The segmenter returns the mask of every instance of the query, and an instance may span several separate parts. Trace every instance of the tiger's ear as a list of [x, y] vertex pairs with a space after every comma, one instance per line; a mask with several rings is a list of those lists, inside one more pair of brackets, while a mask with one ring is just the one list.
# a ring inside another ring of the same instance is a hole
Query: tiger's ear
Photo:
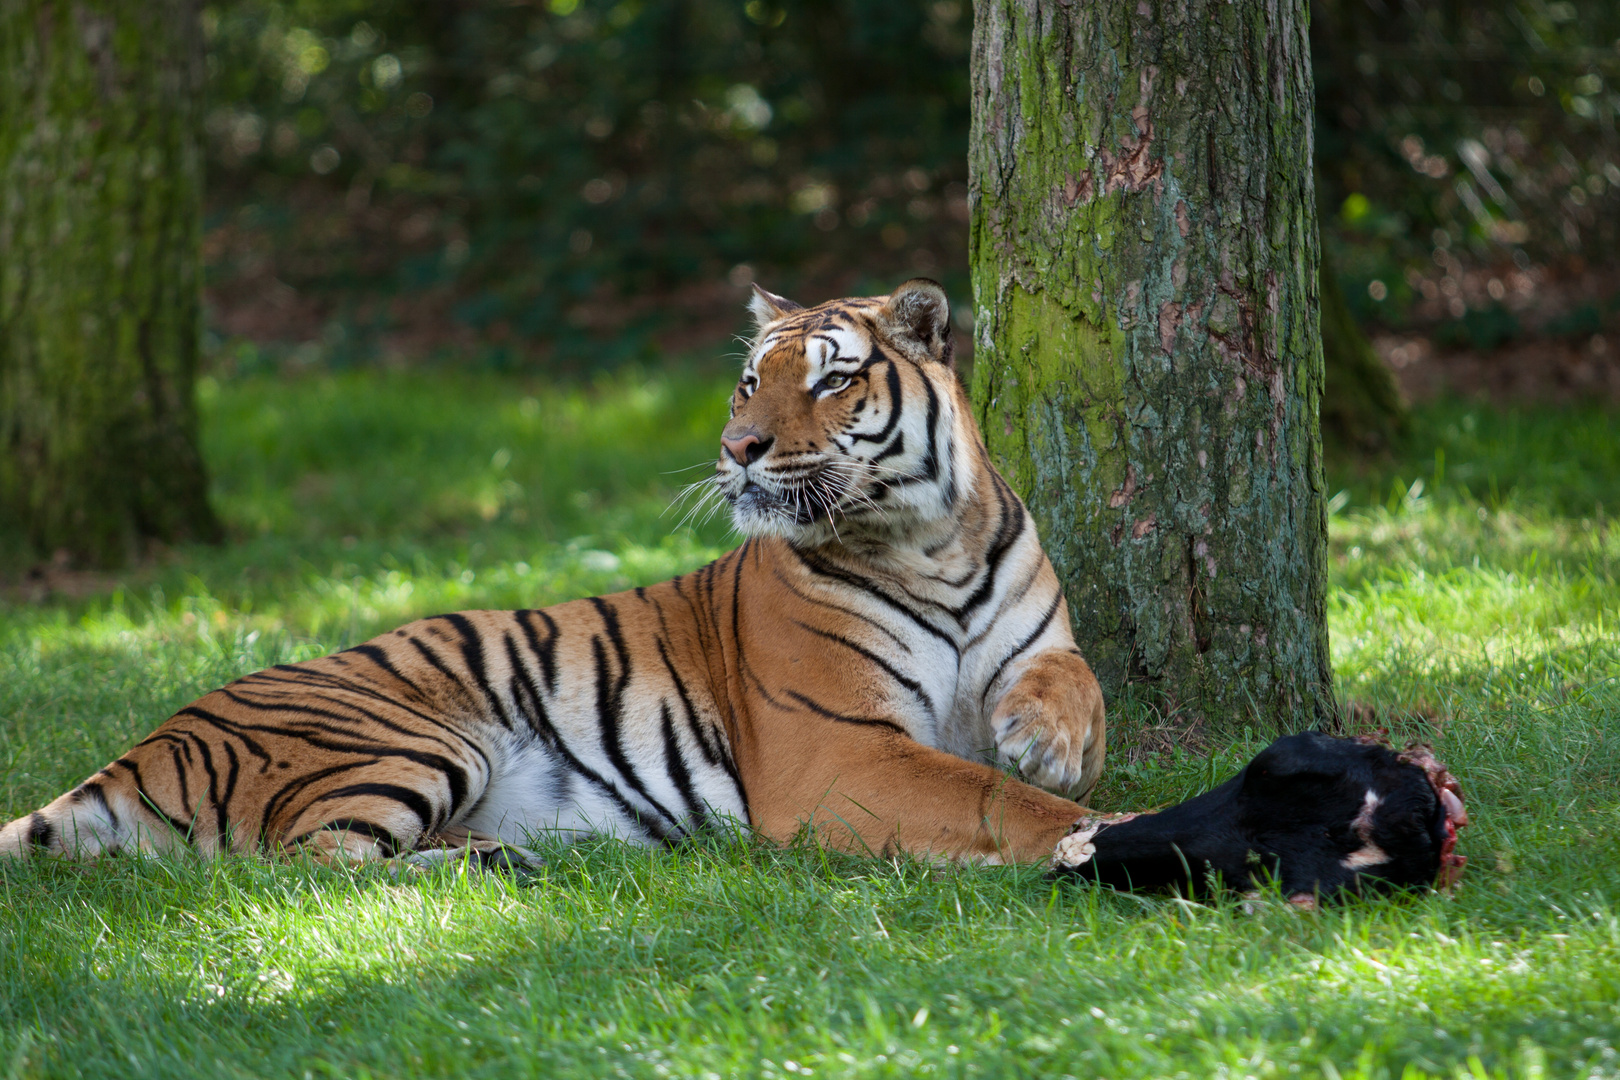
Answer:
[[922, 351], [927, 358], [950, 365], [954, 360], [954, 349], [950, 326], [950, 309], [947, 297], [940, 283], [924, 278], [914, 278], [902, 284], [891, 295], [882, 310], [882, 316], [890, 332], [903, 344]]
[[756, 329], [760, 329], [794, 311], [802, 310], [802, 305], [770, 292], [755, 283], [752, 287], [752, 295], [749, 302], [748, 308], [755, 321]]

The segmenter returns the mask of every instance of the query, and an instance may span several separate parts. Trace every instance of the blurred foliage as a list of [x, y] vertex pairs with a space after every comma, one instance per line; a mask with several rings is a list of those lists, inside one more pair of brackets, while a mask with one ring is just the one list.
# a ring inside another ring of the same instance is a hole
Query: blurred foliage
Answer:
[[[914, 272], [939, 277], [966, 302], [966, 171], [971, 3], [961, 0], [567, 0], [222, 0], [204, 11], [210, 50], [210, 271], [219, 332], [246, 342], [291, 341], [335, 364], [366, 357], [391, 338], [399, 354], [474, 348], [495, 368], [551, 352], [554, 366], [651, 355], [652, 330], [717, 311], [733, 313], [751, 277], [812, 301], [835, 292], [883, 289]], [[1535, 265], [1607, 258], [1620, 238], [1620, 5], [1611, 0], [1313, 0], [1321, 218], [1353, 313], [1361, 321], [1445, 323], [1451, 339], [1485, 348], [1521, 332], [1515, 313], [1461, 296], [1464, 267], [1501, 265], [1503, 282]], [[252, 367], [254, 345], [230, 354]]]
[[[1470, 264], [1570, 265], [1612, 260], [1620, 235], [1620, 5], [1608, 0], [1312, 0], [1312, 41], [1316, 86], [1319, 207], [1325, 230], [1341, 251], [1346, 294], [1359, 316], [1394, 323]], [[1500, 285], [1479, 312], [1454, 289], [1445, 289], [1436, 308], [1451, 318], [1448, 334], [1485, 350], [1519, 331], [1516, 320], [1500, 307]]]
[[280, 286], [330, 297], [328, 346], [365, 338], [415, 314], [376, 299], [414, 296], [494, 341], [548, 339], [576, 354], [623, 346], [651, 321], [671, 291], [698, 281], [746, 285], [757, 271], [781, 292], [806, 275], [853, 286], [920, 271], [964, 283], [970, 6], [956, 0], [865, 5], [855, 0], [550, 0], [549, 4], [484, 0], [424, 4], [394, 0], [242, 0], [206, 10], [213, 106], [208, 125], [215, 251], [211, 251], [216, 286], [257, 282], [267, 250]]

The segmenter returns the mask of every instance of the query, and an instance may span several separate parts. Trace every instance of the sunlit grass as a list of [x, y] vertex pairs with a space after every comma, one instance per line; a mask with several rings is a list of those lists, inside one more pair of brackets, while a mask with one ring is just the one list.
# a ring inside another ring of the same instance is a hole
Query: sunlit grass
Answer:
[[[547, 849], [548, 867], [531, 881], [449, 872], [419, 880], [242, 859], [212, 862], [116, 860], [92, 867], [33, 864], [0, 870], [0, 1076], [1268, 1076], [1620, 1076], [1620, 544], [1607, 515], [1620, 504], [1611, 418], [1440, 405], [1417, 417], [1422, 436], [1406, 457], [1335, 472], [1329, 613], [1340, 697], [1370, 706], [1395, 735], [1433, 738], [1469, 795], [1468, 876], [1459, 896], [1378, 898], [1304, 915], [1281, 903], [1200, 905], [1053, 886], [1031, 869], [950, 869], [766, 849], [721, 836], [666, 854], [609, 843]], [[709, 559], [729, 542], [720, 524], [676, 532], [664, 510], [688, 475], [672, 471], [708, 459], [724, 412], [725, 379], [666, 376], [563, 390], [499, 380], [403, 375], [212, 385], [206, 393], [208, 454], [235, 543], [221, 550], [183, 550], [83, 598], [0, 608], [0, 815], [27, 811], [109, 760], [179, 705], [240, 673], [344, 646], [419, 614], [475, 606], [529, 606], [663, 578]], [[1207, 758], [1182, 752], [1112, 767], [1098, 805], [1139, 807], [1182, 798], [1227, 775], [1265, 741], [1258, 733], [1219, 740]], [[1147, 718], [1121, 715], [1126, 738]]]

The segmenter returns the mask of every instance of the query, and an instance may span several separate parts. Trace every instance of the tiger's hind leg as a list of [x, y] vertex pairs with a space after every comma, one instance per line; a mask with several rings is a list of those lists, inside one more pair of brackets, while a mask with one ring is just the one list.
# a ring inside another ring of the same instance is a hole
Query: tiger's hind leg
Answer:
[[449, 826], [406, 847], [398, 837], [364, 821], [350, 819], [325, 824], [283, 847], [284, 853], [305, 853], [320, 865], [335, 866], [384, 862], [409, 871], [421, 871], [463, 860], [482, 869], [527, 872], [544, 867], [543, 860], [496, 837], [459, 826]]
[[306, 855], [319, 865], [333, 866], [360, 864], [397, 859], [401, 853], [399, 838], [365, 821], [354, 819], [347, 819], [321, 825], [290, 842], [281, 845], [279, 854], [293, 856]]
[[536, 871], [544, 866], [543, 860], [529, 852], [504, 842], [495, 836], [457, 825], [445, 828], [420, 842], [415, 850], [403, 855], [402, 862], [425, 869], [463, 859], [486, 870], [501, 870], [513, 872]]

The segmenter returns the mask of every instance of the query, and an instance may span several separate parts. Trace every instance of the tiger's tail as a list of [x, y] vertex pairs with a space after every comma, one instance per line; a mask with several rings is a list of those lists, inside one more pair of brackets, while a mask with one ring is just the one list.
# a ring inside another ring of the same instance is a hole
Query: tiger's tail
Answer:
[[142, 752], [145, 743], [35, 811], [0, 827], [0, 860], [51, 855], [85, 861], [127, 850], [156, 853], [187, 846], [208, 854], [217, 851], [217, 839], [199, 832], [194, 814], [188, 822], [165, 814], [139, 781], [139, 765], [146, 764], [151, 770], [151, 751]]
[[134, 847], [144, 851], [161, 851], [187, 844], [187, 837], [177, 832], [175, 823], [161, 818], [155, 809], [127, 804], [130, 800], [102, 783], [100, 773], [36, 811], [0, 826], [0, 860], [49, 855], [88, 860]]

